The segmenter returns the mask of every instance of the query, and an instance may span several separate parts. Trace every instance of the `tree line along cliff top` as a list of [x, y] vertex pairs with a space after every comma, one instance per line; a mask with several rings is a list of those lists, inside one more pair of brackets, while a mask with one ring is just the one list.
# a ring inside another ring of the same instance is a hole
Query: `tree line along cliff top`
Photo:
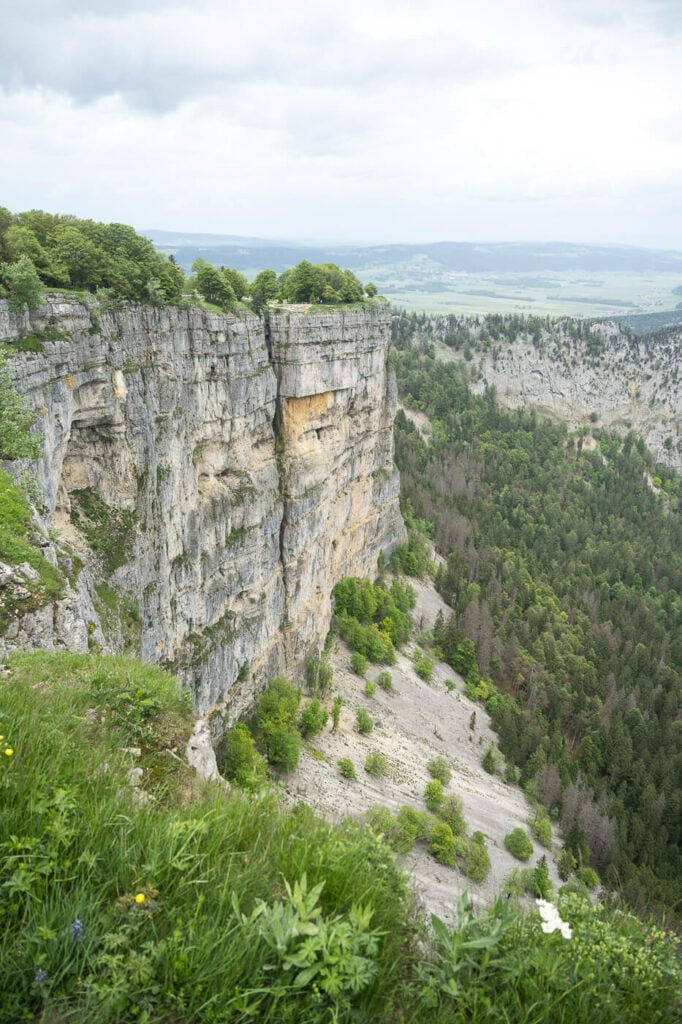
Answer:
[[215, 266], [201, 259], [195, 260], [189, 278], [173, 259], [159, 253], [150, 241], [123, 224], [108, 224], [35, 210], [16, 214], [0, 206], [0, 297], [7, 297], [15, 312], [39, 304], [44, 288], [94, 292], [115, 299], [174, 304], [201, 302], [224, 312], [235, 312], [240, 306], [258, 313], [270, 302], [305, 303], [332, 305], [360, 303], [377, 295], [376, 287], [371, 283], [364, 286], [350, 270], [343, 270], [333, 263], [315, 265], [305, 260], [278, 275], [271, 269], [262, 270], [251, 283], [237, 270]]

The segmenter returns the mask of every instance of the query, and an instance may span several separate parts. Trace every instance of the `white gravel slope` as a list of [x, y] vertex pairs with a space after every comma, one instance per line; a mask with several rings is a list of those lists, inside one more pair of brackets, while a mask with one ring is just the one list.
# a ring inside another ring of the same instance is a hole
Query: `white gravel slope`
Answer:
[[[496, 738], [484, 708], [465, 697], [462, 679], [444, 664], [437, 664], [428, 685], [415, 674], [410, 658], [413, 644], [397, 655], [397, 664], [390, 667], [395, 693], [385, 693], [380, 687], [371, 699], [363, 694], [365, 682], [349, 669], [351, 651], [339, 640], [330, 658], [334, 672], [334, 694], [340, 693], [344, 700], [338, 732], [331, 733], [331, 722], [302, 753], [298, 769], [285, 779], [285, 790], [290, 800], [305, 800], [322, 816], [336, 821], [346, 816], [358, 817], [375, 803], [396, 811], [406, 803], [424, 810], [423, 791], [430, 778], [426, 765], [437, 753], [447, 758], [454, 773], [446, 791], [460, 795], [470, 833], [479, 830], [486, 835], [492, 870], [486, 882], [477, 886], [458, 871], [438, 864], [420, 843], [404, 861], [423, 909], [451, 921], [459, 894], [466, 889], [477, 904], [489, 903], [499, 892], [505, 877], [515, 867], [524, 866], [504, 849], [504, 836], [518, 825], [526, 830], [531, 809], [522, 791], [485, 772], [481, 766], [482, 753]], [[440, 607], [447, 616], [449, 611], [431, 585], [416, 583], [418, 603], [412, 617], [418, 628], [431, 626]], [[388, 778], [378, 779], [364, 771], [365, 757], [372, 751], [379, 751], [389, 760]], [[355, 714], [358, 707], [366, 707], [376, 725], [367, 737], [355, 732]], [[533, 840], [534, 854], [526, 864], [533, 866], [546, 852], [553, 882], [559, 883], [551, 854]], [[336, 762], [345, 757], [352, 759], [358, 779], [350, 782], [340, 774]], [[366, 677], [373, 680], [386, 666], [370, 666]], [[449, 692], [444, 680], [454, 680], [457, 689]], [[476, 725], [470, 729], [471, 713], [476, 712]]]

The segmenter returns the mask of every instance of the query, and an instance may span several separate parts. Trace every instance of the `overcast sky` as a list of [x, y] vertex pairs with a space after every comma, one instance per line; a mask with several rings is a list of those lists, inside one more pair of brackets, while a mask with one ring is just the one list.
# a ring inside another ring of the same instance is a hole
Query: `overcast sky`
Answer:
[[15, 212], [33, 207], [156, 228], [334, 241], [555, 240], [628, 243], [682, 249], [682, 0], [420, 0], [289, 0], [288, 4], [262, 0], [21, 0], [0, 0], [0, 202]]

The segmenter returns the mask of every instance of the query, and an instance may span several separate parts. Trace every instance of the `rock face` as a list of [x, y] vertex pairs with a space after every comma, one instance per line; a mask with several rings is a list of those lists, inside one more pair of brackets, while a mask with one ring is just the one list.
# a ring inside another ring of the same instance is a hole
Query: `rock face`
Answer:
[[[465, 323], [475, 350], [474, 363], [479, 377], [471, 386], [480, 393], [487, 386], [495, 386], [500, 403], [513, 408], [531, 406], [568, 422], [574, 429], [589, 422], [624, 433], [631, 429], [641, 436], [657, 461], [682, 472], [682, 330], [671, 329], [650, 336], [636, 336], [611, 321], [592, 324], [589, 332], [581, 335], [573, 330], [575, 321], [562, 320], [535, 330], [518, 330], [512, 342], [505, 339], [480, 344], [490, 329], [485, 317]], [[452, 327], [449, 317], [435, 324], [436, 336], [444, 337]], [[451, 349], [442, 349], [446, 357], [452, 354]]]
[[[136, 609], [141, 657], [170, 665], [191, 690], [200, 713], [229, 699], [231, 718], [252, 701], [254, 692], [272, 673], [297, 674], [307, 656], [318, 651], [329, 627], [331, 589], [343, 573], [371, 574], [380, 551], [388, 551], [403, 537], [391, 433], [396, 394], [387, 367], [390, 316], [384, 308], [314, 315], [287, 310], [270, 314], [270, 332], [258, 317], [218, 315], [198, 310], [127, 305], [114, 312], [54, 298], [28, 319], [12, 315], [0, 300], [0, 339], [18, 348], [10, 363], [17, 388], [40, 413], [46, 455], [37, 472], [48, 524], [60, 530], [60, 546], [80, 556], [86, 565], [68, 595], [71, 629], [55, 635], [55, 622], [65, 611], [45, 608], [17, 623], [10, 646], [87, 648], [105, 624], [92, 606], [93, 578], [126, 595]], [[121, 630], [108, 629], [105, 647], [120, 647]], [[28, 334], [42, 351], [20, 351]]]

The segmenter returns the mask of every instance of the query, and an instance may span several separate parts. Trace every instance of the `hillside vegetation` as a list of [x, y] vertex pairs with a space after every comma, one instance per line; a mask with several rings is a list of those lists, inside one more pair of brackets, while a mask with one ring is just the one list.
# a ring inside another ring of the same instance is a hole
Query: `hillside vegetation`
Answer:
[[192, 264], [192, 276], [188, 277], [172, 256], [160, 255], [149, 240], [137, 234], [132, 227], [120, 224], [107, 224], [34, 210], [15, 214], [0, 206], [0, 296], [6, 293], [13, 309], [19, 313], [27, 304], [31, 308], [39, 303], [43, 288], [97, 292], [104, 298], [175, 304], [202, 300], [224, 311], [234, 311], [240, 301], [246, 300], [247, 307], [259, 312], [269, 301], [335, 304], [357, 303], [376, 295], [376, 289], [371, 283], [365, 288], [350, 270], [342, 270], [333, 263], [313, 264], [305, 260], [279, 274], [267, 269], [260, 272], [251, 285], [236, 269], [215, 266], [199, 257]]
[[[510, 413], [498, 406], [493, 392], [472, 396], [458, 366], [435, 361], [427, 351], [411, 347], [395, 355], [400, 390], [408, 415], [399, 412], [396, 423], [396, 451], [404, 499], [416, 514], [432, 523], [436, 547], [446, 560], [435, 582], [454, 612], [433, 631], [445, 659], [468, 678], [472, 691], [488, 704], [504, 754], [519, 767], [521, 782], [561, 821], [568, 850], [577, 863], [589, 863], [633, 905], [682, 913], [682, 843], [682, 524], [679, 511], [680, 481], [669, 471], [655, 466], [641, 441], [594, 430], [592, 436], [571, 436], [565, 427], [522, 411]], [[409, 418], [409, 406], [429, 416], [430, 434], [426, 440]]]
[[181, 756], [192, 725], [191, 711], [167, 674], [128, 659], [54, 654], [13, 655], [0, 694], [0, 785], [3, 807], [0, 835], [0, 885], [3, 894], [0, 939], [0, 1021], [89, 1022], [209, 1022], [215, 1024], [252, 1020], [310, 1022], [546, 1022], [673, 1022], [679, 1009], [680, 972], [673, 938], [657, 929], [568, 893], [558, 901], [561, 921], [553, 907], [526, 916], [504, 903], [475, 918], [463, 898], [453, 931], [435, 919], [429, 940], [413, 915], [406, 881], [388, 845], [370, 829], [351, 821], [336, 827], [323, 823], [303, 804], [282, 812], [275, 791], [266, 786], [246, 795], [194, 780]]

